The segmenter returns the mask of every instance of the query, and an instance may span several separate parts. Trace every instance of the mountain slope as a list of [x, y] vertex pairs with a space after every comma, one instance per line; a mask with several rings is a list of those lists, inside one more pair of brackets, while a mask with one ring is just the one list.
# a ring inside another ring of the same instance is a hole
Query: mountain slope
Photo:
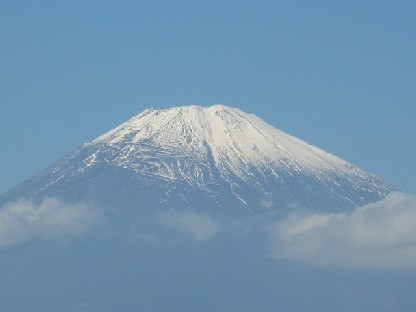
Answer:
[[201, 211], [218, 210], [224, 213], [243, 213], [255, 211], [272, 211], [278, 214], [283, 214], [296, 207], [305, 207], [320, 211], [334, 211], [352, 208], [382, 198], [394, 189], [378, 178], [336, 157], [270, 126], [259, 118], [236, 109], [220, 105], [206, 108], [191, 106], [161, 110], [149, 109], [109, 132], [84, 145], [44, 171], [6, 193], [0, 199], [2, 203], [24, 197], [38, 200], [49, 196], [58, 197], [69, 202], [88, 201], [113, 209], [123, 209], [143, 212], [152, 210], [177, 207]]

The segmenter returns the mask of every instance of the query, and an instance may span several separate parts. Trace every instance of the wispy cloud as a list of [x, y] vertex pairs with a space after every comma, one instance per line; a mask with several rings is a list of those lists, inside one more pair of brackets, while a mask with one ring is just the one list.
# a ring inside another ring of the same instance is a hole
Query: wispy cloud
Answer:
[[[311, 264], [340, 266], [382, 268], [414, 268], [416, 261], [416, 196], [399, 193], [395, 193], [378, 202], [358, 208], [349, 213], [338, 213], [328, 214], [303, 212], [270, 222], [270, 218], [262, 217], [237, 221], [221, 219], [212, 216], [182, 211], [168, 211], [157, 216], [156, 223], [145, 224], [144, 229], [138, 224], [134, 237], [142, 241], [155, 243], [163, 239], [154, 231], [158, 225], [187, 235], [196, 241], [205, 241], [220, 233], [244, 233], [244, 237], [256, 234], [259, 228], [262, 232], [266, 227], [269, 247], [274, 258], [287, 259]], [[84, 204], [71, 205], [53, 198], [47, 198], [38, 205], [24, 199], [0, 208], [0, 248], [6, 248], [36, 238], [51, 238], [81, 235], [100, 219], [100, 210]]]
[[78, 235], [86, 231], [99, 217], [98, 209], [82, 204], [73, 205], [62, 202], [55, 198], [47, 198], [37, 205], [28, 200], [22, 200], [6, 205], [0, 209], [0, 248], [5, 248], [36, 237], [53, 237], [65, 235]]
[[194, 240], [198, 241], [202, 241], [206, 240], [210, 238], [217, 233], [220, 229], [220, 223], [209, 216], [205, 215], [199, 215], [194, 213], [188, 212], [175, 212], [171, 211], [160, 215], [158, 219], [159, 224], [170, 228], [191, 236]]
[[274, 203], [272, 199], [261, 199], [260, 202], [260, 206], [266, 208], [272, 208], [274, 207]]
[[344, 266], [390, 268], [413, 268], [416, 263], [416, 196], [399, 193], [394, 193], [382, 200], [356, 209], [352, 213], [320, 214], [315, 213], [305, 214], [294, 214], [271, 225], [269, 229], [270, 246], [274, 257], [286, 259], [291, 259], [307, 263]]

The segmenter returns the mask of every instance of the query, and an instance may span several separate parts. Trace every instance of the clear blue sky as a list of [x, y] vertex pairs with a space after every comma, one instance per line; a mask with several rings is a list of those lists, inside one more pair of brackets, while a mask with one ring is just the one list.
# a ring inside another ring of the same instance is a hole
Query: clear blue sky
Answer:
[[34, 1], [2, 0], [0, 4], [0, 114], [1, 151], [0, 193], [45, 168], [78, 146], [109, 130], [148, 107], [158, 108], [192, 104], [208, 105], [221, 103], [254, 113], [276, 127], [341, 157], [383, 178], [406, 192], [416, 193], [416, 1], [216, 1]]

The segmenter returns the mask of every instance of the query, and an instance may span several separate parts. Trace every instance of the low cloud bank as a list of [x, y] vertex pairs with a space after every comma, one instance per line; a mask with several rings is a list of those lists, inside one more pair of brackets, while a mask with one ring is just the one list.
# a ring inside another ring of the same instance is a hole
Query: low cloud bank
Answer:
[[[220, 232], [224, 234], [231, 233], [243, 239], [260, 234], [261, 241], [266, 230], [268, 246], [273, 257], [310, 264], [349, 267], [404, 269], [416, 269], [416, 196], [399, 193], [393, 193], [382, 200], [356, 209], [348, 213], [337, 213], [329, 214], [300, 212], [272, 221], [272, 217], [258, 216], [257, 218], [241, 220], [227, 220], [193, 212], [172, 210], [160, 214], [143, 228], [139, 225], [133, 233], [138, 240], [154, 243], [164, 239], [152, 231], [159, 226], [184, 234], [197, 242], [209, 240]], [[47, 198], [37, 205], [30, 201], [22, 200], [0, 207], [0, 249], [9, 247], [22, 242], [38, 238], [56, 238], [77, 236], [87, 231], [102, 217], [99, 209], [83, 204], [74, 205], [62, 202], [54, 198]], [[151, 232], [141, 232], [146, 229]]]
[[220, 229], [220, 225], [218, 221], [215, 220], [211, 217], [206, 215], [199, 215], [194, 213], [188, 212], [175, 212], [171, 211], [160, 215], [157, 222], [161, 225], [175, 230], [191, 236], [195, 241], [203, 241], [208, 239], [215, 235]]
[[294, 214], [269, 226], [268, 231], [270, 240], [269, 241], [273, 256], [280, 259], [290, 259], [311, 264], [375, 268], [414, 268], [416, 263], [416, 196], [399, 193], [393, 193], [382, 200], [356, 209], [350, 213], [322, 214], [315, 213], [305, 214]]
[[33, 202], [26, 200], [22, 200], [6, 205], [0, 209], [0, 248], [5, 248], [35, 238], [40, 237], [51, 238], [49, 237], [72, 236], [79, 235], [88, 230], [92, 224], [96, 222], [99, 217], [98, 210], [86, 205], [80, 204], [73, 205], [62, 202], [55, 198], [46, 198], [37, 206]]

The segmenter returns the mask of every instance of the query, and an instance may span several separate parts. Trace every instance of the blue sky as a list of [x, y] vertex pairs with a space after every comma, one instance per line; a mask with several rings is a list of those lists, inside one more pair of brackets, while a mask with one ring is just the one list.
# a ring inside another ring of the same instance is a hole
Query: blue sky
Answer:
[[240, 234], [219, 219], [193, 214], [161, 214], [154, 224], [140, 223], [135, 227], [110, 228], [98, 207], [65, 204], [50, 197], [37, 206], [27, 201], [19, 201], [0, 210], [0, 280], [0, 306], [6, 311], [111, 311], [115, 309], [157, 311], [211, 311], [214, 302], [218, 311], [276, 311], [414, 311], [416, 239], [416, 158], [416, 1], [258, 1], [197, 0], [53, 1], [1, 0], [0, 5], [0, 193], [39, 172], [82, 144], [104, 133], [149, 107], [160, 108], [191, 104], [208, 105], [222, 103], [257, 115], [274, 126], [378, 175], [409, 194], [394, 194], [377, 203], [358, 208], [353, 213], [309, 214], [292, 215], [282, 220], [256, 220], [252, 237], [243, 223]]
[[221, 103], [254, 113], [276, 127], [341, 157], [381, 177], [406, 192], [416, 193], [416, 122], [416, 4], [412, 1], [121, 1], [5, 1], [0, 2], [0, 130], [2, 142], [0, 188], [2, 192], [45, 168], [78, 146], [109, 130], [148, 107], [158, 108], [192, 104], [208, 105]]

